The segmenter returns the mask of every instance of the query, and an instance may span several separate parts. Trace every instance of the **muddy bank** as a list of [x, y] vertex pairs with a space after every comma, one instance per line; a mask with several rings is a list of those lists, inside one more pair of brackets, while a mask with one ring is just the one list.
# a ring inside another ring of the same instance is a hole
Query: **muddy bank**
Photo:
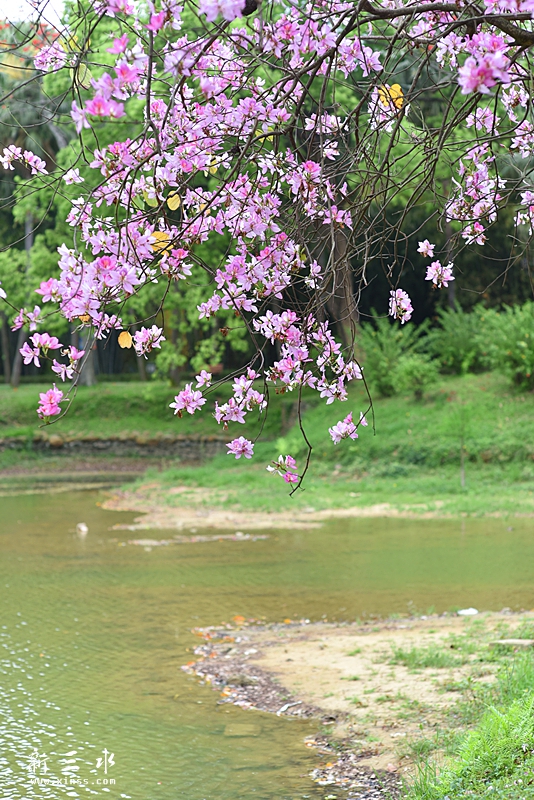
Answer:
[[338, 786], [349, 790], [349, 797], [368, 798], [399, 795], [402, 780], [411, 777], [419, 742], [427, 741], [440, 729], [458, 725], [449, 718], [456, 703], [477, 684], [492, 683], [499, 663], [491, 644], [505, 632], [512, 633], [522, 624], [534, 622], [534, 612], [515, 614], [504, 612], [480, 614], [469, 618], [448, 615], [346, 624], [294, 622], [266, 626], [257, 621], [236, 617], [231, 625], [194, 630], [203, 641], [195, 650], [196, 660], [184, 666], [184, 670], [219, 693], [218, 703], [232, 703], [250, 711], [259, 710], [286, 716], [315, 718], [322, 733], [305, 744], [318, 748], [325, 758], [312, 776], [319, 784]]

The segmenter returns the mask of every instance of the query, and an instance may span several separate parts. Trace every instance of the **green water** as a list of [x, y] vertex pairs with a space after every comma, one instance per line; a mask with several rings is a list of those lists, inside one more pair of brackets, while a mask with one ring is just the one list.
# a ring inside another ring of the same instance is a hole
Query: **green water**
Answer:
[[[321, 798], [330, 793], [315, 786], [307, 776], [317, 759], [302, 741], [316, 730], [312, 723], [216, 705], [217, 694], [180, 671], [198, 640], [190, 634], [193, 627], [229, 621], [234, 615], [280, 619], [353, 619], [360, 615], [472, 606], [482, 609], [531, 608], [534, 604], [534, 539], [531, 522], [492, 520], [467, 521], [345, 520], [314, 531], [273, 532], [268, 540], [237, 542], [226, 541], [155, 548], [119, 546], [129, 535], [110, 530], [113, 523], [130, 521], [131, 515], [102, 511], [94, 492], [0, 497], [0, 783], [3, 798], [119, 797], [140, 800], [254, 800]], [[83, 542], [73, 532], [82, 520], [90, 527]], [[105, 749], [113, 755], [113, 764], [96, 766]], [[53, 781], [40, 787], [30, 782], [33, 776]]]

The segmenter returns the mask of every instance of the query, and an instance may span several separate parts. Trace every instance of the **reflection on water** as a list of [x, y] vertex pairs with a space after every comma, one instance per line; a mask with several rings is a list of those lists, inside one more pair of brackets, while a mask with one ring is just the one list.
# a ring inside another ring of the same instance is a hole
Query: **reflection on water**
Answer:
[[[99, 509], [95, 493], [1, 498], [0, 549], [0, 783], [7, 798], [108, 796], [150, 800], [201, 800], [319, 798], [325, 795], [306, 776], [315, 763], [302, 738], [315, 731], [312, 723], [273, 717], [216, 704], [217, 695], [181, 672], [180, 665], [191, 659], [193, 626], [221, 623], [238, 614], [250, 617], [351, 619], [361, 615], [473, 605], [481, 609], [530, 608], [533, 604], [534, 546], [530, 522], [494, 520], [456, 521], [343, 520], [313, 531], [274, 532], [270, 539], [253, 542], [226, 541], [155, 548], [150, 552], [120, 543], [110, 525], [130, 517]], [[82, 538], [75, 531], [77, 523], [86, 522], [90, 532]]]

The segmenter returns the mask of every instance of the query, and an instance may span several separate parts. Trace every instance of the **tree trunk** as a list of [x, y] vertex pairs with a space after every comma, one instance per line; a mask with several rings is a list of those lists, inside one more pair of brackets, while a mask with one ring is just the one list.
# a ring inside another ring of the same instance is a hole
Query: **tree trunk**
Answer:
[[146, 364], [144, 356], [137, 356], [136, 354], [139, 377], [140, 381], [147, 382], [147, 377]]
[[353, 354], [357, 328], [358, 312], [353, 289], [353, 279], [351, 266], [347, 254], [347, 239], [343, 229], [336, 228], [334, 232], [334, 240], [333, 265], [330, 294], [327, 303], [327, 308], [336, 324], [346, 352], [346, 358], [350, 359]]
[[14, 389], [18, 389], [20, 382], [22, 367], [22, 356], [19, 350], [22, 348], [28, 337], [28, 331], [23, 327], [19, 329], [17, 341], [17, 347], [13, 363], [13, 367], [11, 375], [11, 384]]
[[[22, 369], [22, 356], [20, 351], [28, 337], [28, 331], [24, 327], [20, 328], [17, 343], [17, 347], [13, 363], [13, 367], [11, 375], [11, 385], [15, 390], [19, 387]], [[26, 279], [28, 276], [31, 265], [31, 249], [33, 245], [33, 215], [31, 211], [27, 211], [25, 219], [25, 234], [26, 270]]]
[[[453, 233], [450, 221], [447, 221], [445, 226], [446, 244], [446, 265], [452, 260], [452, 239]], [[454, 310], [456, 305], [456, 280], [449, 282], [448, 289], [448, 304], [450, 308]]]
[[95, 355], [96, 351], [91, 330], [86, 328], [81, 338], [81, 349], [85, 350], [85, 354], [82, 360], [81, 370], [78, 382], [79, 385], [88, 386], [92, 386], [96, 384], [95, 364]]
[[4, 374], [4, 383], [9, 384], [11, 380], [11, 366], [9, 342], [9, 330], [5, 313], [1, 312], [1, 332], [2, 354], [2, 358]]
[[[445, 237], [446, 241], [445, 246], [445, 265], [452, 261], [453, 247], [453, 232], [450, 220], [447, 220], [445, 226]], [[456, 280], [449, 282], [448, 289], [448, 304], [450, 308], [454, 310], [456, 305]], [[447, 199], [449, 195], [450, 182], [448, 180], [444, 182], [445, 195]]]

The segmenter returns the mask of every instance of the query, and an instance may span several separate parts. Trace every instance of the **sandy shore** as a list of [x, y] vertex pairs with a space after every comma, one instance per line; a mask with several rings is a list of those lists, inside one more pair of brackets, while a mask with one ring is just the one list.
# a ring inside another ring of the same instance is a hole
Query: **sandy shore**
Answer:
[[[418, 742], [451, 725], [447, 715], [469, 685], [493, 681], [498, 664], [479, 655], [487, 653], [492, 640], [501, 636], [504, 629], [512, 632], [521, 623], [534, 620], [534, 613], [484, 613], [470, 618], [449, 615], [347, 624], [292, 622], [269, 626], [237, 618], [233, 626], [195, 630], [203, 641], [195, 651], [199, 659], [183, 667], [219, 692], [219, 702], [284, 715], [316, 718], [323, 732], [305, 744], [319, 748], [326, 758], [312, 776], [321, 784], [342, 786], [349, 789], [368, 783], [368, 793], [353, 795], [366, 798], [389, 796], [370, 784], [375, 779], [393, 795], [398, 795], [401, 778], [410, 776], [413, 770], [413, 749]], [[443, 652], [448, 666], [417, 669], [395, 662], [394, 654], [400, 650], [407, 652], [414, 648], [427, 652]], [[460, 657], [467, 641], [472, 655]]]
[[326, 520], [361, 517], [387, 517], [420, 519], [427, 518], [438, 518], [444, 515], [437, 512], [400, 511], [386, 503], [368, 506], [318, 510], [311, 508], [293, 511], [254, 512], [223, 508], [222, 505], [226, 499], [225, 493], [217, 490], [179, 486], [163, 489], [158, 482], [149, 482], [133, 490], [127, 489], [116, 492], [102, 504], [108, 510], [139, 512], [142, 516], [137, 517], [132, 525], [116, 524], [115, 529], [132, 531], [166, 529], [184, 530], [199, 529], [230, 530], [243, 529], [247, 531], [263, 529], [306, 529], [319, 528]]

